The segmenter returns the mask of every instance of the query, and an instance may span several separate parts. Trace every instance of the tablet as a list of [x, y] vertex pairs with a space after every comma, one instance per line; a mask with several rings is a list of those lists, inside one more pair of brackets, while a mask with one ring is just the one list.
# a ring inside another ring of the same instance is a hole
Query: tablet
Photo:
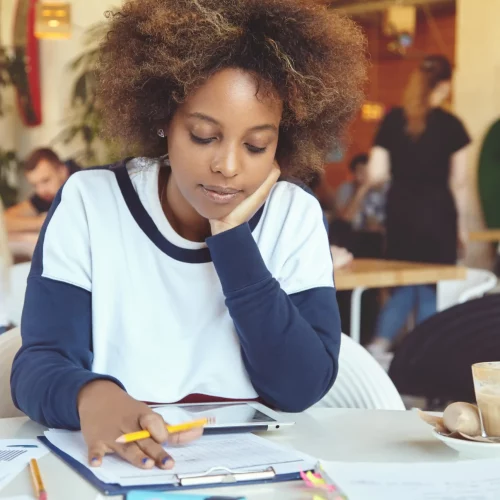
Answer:
[[240, 402], [236, 403], [204, 403], [164, 405], [152, 406], [153, 410], [161, 415], [168, 424], [174, 425], [206, 417], [211, 422], [205, 426], [205, 433], [213, 433], [217, 431], [226, 432], [233, 430], [236, 432], [251, 431], [277, 430], [283, 427], [294, 425], [294, 421], [282, 415], [259, 403], [249, 402]]

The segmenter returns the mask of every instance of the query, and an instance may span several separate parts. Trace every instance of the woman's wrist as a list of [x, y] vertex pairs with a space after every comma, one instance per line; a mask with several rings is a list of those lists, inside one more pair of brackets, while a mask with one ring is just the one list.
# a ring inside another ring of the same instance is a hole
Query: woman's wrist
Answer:
[[85, 408], [87, 402], [93, 400], [119, 393], [120, 392], [124, 392], [120, 386], [110, 380], [102, 379], [97, 379], [86, 384], [79, 390], [77, 401], [77, 405], [79, 416]]
[[235, 228], [237, 226], [233, 224], [227, 222], [216, 220], [210, 220], [211, 233], [213, 237], [214, 236], [223, 232], [225, 232]]

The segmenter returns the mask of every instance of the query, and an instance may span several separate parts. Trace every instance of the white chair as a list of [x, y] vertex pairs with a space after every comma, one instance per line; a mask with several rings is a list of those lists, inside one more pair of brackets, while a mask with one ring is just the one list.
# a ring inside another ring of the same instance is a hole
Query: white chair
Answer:
[[437, 310], [441, 311], [475, 298], [481, 297], [496, 287], [498, 279], [495, 274], [490, 271], [482, 269], [477, 269], [469, 268], [467, 271], [467, 276], [465, 280], [455, 280], [439, 282], [437, 288]]
[[21, 346], [21, 337], [19, 327], [0, 335], [0, 418], [10, 418], [24, 415], [14, 405], [11, 398], [10, 381], [10, 377], [13, 359], [17, 352]]
[[8, 296], [8, 314], [11, 323], [17, 326], [20, 325], [26, 290], [27, 285], [27, 281], [31, 266], [30, 262], [13, 265], [10, 269], [9, 287]]
[[375, 359], [359, 344], [343, 333], [339, 361], [339, 372], [335, 384], [325, 397], [314, 406], [318, 407], [345, 408], [392, 410], [406, 410], [400, 395], [388, 375]]

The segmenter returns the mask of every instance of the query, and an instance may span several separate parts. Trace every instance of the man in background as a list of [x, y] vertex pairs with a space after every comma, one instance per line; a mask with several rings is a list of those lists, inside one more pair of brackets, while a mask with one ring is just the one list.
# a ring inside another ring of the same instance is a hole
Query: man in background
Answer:
[[343, 220], [351, 224], [354, 231], [370, 231], [379, 232], [383, 230], [385, 218], [385, 207], [387, 188], [386, 184], [372, 188], [366, 181], [366, 173], [368, 158], [367, 154], [360, 154], [353, 158], [350, 165], [350, 169], [354, 178], [353, 181], [343, 183], [338, 189], [336, 197], [337, 216]]
[[[334, 244], [345, 247], [353, 254], [354, 258], [382, 258], [384, 253], [384, 234], [386, 197], [388, 189], [388, 183], [373, 188], [367, 181], [366, 169], [369, 159], [367, 154], [360, 154], [353, 158], [349, 166], [354, 180], [343, 183], [338, 189], [335, 196], [336, 208], [336, 217], [331, 226], [331, 240]], [[379, 312], [379, 290], [371, 289], [363, 294], [361, 334], [364, 341], [372, 338], [374, 325]], [[349, 329], [351, 296], [351, 292], [338, 292], [337, 296], [342, 320], [342, 331], [346, 333]]]
[[26, 160], [24, 166], [24, 172], [27, 180], [34, 190], [34, 194], [29, 198], [10, 208], [5, 213], [5, 220], [8, 233], [39, 233], [46, 216], [57, 193], [72, 173], [78, 171], [79, 167], [73, 162], [63, 163], [55, 152], [47, 148], [42, 148], [34, 151]]

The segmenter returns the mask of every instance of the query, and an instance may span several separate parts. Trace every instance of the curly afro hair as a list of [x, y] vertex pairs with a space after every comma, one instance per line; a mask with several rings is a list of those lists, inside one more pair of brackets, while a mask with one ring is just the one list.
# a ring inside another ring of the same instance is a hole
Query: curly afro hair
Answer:
[[260, 88], [276, 94], [283, 101], [284, 109], [276, 158], [283, 171], [290, 175], [306, 180], [322, 169], [326, 154], [342, 136], [346, 126], [361, 104], [366, 73], [365, 40], [360, 30], [353, 22], [312, 0], [127, 0], [120, 12], [107, 15], [110, 19], [110, 31], [101, 46], [98, 95], [108, 133], [130, 144], [136, 144], [147, 156], [159, 156], [165, 153], [165, 142], [157, 137], [157, 128], [169, 122], [179, 104], [214, 73], [225, 68], [240, 68], [251, 72], [258, 80]]

